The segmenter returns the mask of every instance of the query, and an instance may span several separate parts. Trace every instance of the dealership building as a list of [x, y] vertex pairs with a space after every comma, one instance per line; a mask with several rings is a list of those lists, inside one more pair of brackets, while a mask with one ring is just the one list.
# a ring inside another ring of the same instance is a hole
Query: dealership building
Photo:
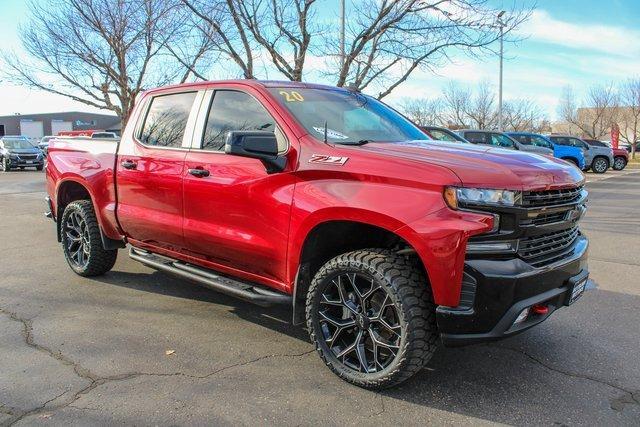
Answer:
[[0, 136], [9, 135], [22, 135], [31, 138], [40, 138], [47, 135], [56, 135], [61, 131], [84, 130], [103, 130], [115, 132], [119, 134], [121, 126], [120, 121], [117, 116], [113, 115], [88, 113], [84, 112], [63, 112], [59, 113], [29, 114], [19, 114], [7, 116], [0, 116]]

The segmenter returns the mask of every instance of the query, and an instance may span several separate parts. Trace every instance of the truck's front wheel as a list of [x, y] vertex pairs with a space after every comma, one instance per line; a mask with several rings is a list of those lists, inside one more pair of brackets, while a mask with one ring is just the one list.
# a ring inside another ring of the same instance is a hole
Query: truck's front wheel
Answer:
[[383, 388], [395, 385], [406, 380], [418, 372], [431, 357], [437, 346], [437, 333], [435, 321], [435, 309], [428, 284], [424, 275], [410, 259], [382, 249], [358, 250], [341, 255], [327, 262], [317, 273], [311, 283], [307, 297], [306, 314], [310, 335], [321, 357], [331, 370], [346, 381], [365, 388]]
[[63, 250], [66, 260], [74, 272], [84, 277], [101, 275], [110, 270], [114, 266], [117, 256], [117, 250], [105, 250], [102, 244], [101, 233], [92, 204], [89, 200], [78, 200], [67, 205], [61, 218], [61, 233]]

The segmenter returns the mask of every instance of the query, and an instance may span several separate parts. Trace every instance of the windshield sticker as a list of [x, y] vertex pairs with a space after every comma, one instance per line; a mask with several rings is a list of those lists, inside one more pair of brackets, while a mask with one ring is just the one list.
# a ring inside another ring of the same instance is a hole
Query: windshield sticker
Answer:
[[329, 156], [325, 155], [313, 154], [309, 160], [309, 163], [319, 163], [336, 165], [343, 166], [347, 161], [349, 157]]
[[284, 97], [286, 102], [300, 102], [304, 101], [304, 98], [299, 92], [295, 91], [288, 91], [290, 92], [284, 91], [279, 91], [279, 94], [283, 96]]
[[[327, 138], [344, 140], [349, 138], [349, 137], [335, 130], [329, 129], [326, 130], [327, 136]], [[318, 127], [314, 126], [313, 129], [320, 134], [324, 136], [325, 132], [325, 128], [323, 127]]]

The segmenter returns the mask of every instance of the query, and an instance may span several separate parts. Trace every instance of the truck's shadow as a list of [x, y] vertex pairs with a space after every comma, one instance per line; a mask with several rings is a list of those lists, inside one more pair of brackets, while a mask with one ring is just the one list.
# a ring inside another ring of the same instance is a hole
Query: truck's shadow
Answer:
[[[555, 319], [523, 334], [496, 344], [479, 345], [456, 349], [439, 349], [427, 366], [415, 377], [398, 387], [378, 392], [388, 400], [386, 410], [401, 410], [408, 405], [417, 405], [506, 424], [549, 424], [576, 417], [588, 424], [589, 420], [579, 414], [587, 414], [594, 405], [608, 411], [611, 399], [620, 398], [616, 390], [585, 377], [607, 375], [590, 372], [591, 359], [584, 356], [599, 338], [585, 331], [583, 321]], [[291, 325], [291, 307], [262, 308], [210, 290], [163, 273], [133, 273], [113, 271], [95, 280], [106, 284], [174, 297], [200, 301], [228, 307], [231, 312], [246, 321], [308, 343], [308, 336], [303, 327]], [[630, 296], [612, 292], [598, 291], [598, 300], [604, 298], [627, 301]], [[615, 354], [619, 358], [605, 361], [612, 366], [623, 365], [622, 356]], [[582, 301], [586, 311], [595, 299], [591, 301]], [[592, 400], [584, 400], [587, 394]]]

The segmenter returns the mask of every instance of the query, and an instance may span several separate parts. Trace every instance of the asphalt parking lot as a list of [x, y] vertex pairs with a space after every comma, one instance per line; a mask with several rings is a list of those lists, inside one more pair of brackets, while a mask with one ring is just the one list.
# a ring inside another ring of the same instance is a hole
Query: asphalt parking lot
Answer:
[[457, 349], [441, 349], [421, 373], [400, 387], [379, 393], [359, 389], [338, 379], [319, 361], [303, 329], [289, 325], [290, 313], [284, 309], [262, 309], [151, 270], [130, 260], [123, 250], [113, 271], [97, 279], [76, 277], [67, 266], [54, 236], [53, 223], [43, 217], [44, 173], [16, 172], [0, 174], [0, 425], [204, 425], [279, 425], [480, 424], [639, 425], [640, 413], [640, 170], [589, 177], [590, 207], [582, 228], [591, 239], [590, 262], [593, 286], [576, 305], [559, 311], [546, 322], [519, 336], [498, 343]]

